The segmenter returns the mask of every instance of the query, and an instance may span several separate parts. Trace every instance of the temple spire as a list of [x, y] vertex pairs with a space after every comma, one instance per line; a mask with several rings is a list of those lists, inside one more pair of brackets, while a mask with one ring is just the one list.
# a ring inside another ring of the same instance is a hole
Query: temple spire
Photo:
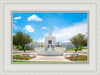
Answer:
[[51, 18], [49, 18], [49, 35], [51, 35]]

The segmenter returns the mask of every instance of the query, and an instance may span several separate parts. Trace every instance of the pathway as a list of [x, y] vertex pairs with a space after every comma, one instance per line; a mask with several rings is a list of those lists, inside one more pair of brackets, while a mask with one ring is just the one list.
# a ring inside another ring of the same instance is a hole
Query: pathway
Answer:
[[71, 60], [66, 59], [62, 56], [36, 56], [38, 57], [28, 60], [31, 61], [69, 61]]

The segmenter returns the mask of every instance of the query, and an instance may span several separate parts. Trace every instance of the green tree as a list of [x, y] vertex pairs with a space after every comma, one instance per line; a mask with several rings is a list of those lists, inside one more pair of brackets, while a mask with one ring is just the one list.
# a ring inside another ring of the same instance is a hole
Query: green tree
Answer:
[[60, 42], [58, 40], [58, 47], [60, 47]]
[[16, 35], [13, 35], [13, 45], [17, 45], [17, 39]]
[[32, 40], [29, 35], [24, 34], [21, 32], [17, 32], [17, 34], [13, 36], [13, 45], [18, 45], [22, 46], [22, 47], [25, 53], [25, 45], [31, 42], [32, 42]]
[[75, 51], [76, 52], [78, 51], [76, 50], [80, 47], [87, 45], [87, 41], [84, 37], [84, 35], [79, 33], [78, 35], [71, 37], [73, 38], [69, 40], [73, 43], [71, 44], [74, 44], [76, 48]]
[[82, 46], [87, 46], [87, 38], [85, 38], [82, 44]]
[[41, 42], [41, 46], [39, 47], [43, 47], [43, 42]]

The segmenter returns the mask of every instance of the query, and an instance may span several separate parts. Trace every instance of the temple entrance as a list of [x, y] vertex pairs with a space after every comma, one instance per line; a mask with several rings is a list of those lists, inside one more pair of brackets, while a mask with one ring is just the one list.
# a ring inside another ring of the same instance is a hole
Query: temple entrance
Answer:
[[52, 40], [50, 40], [49, 39], [48, 44], [52, 44]]
[[[50, 40], [49, 39], [48, 44], [52, 44], [52, 40]], [[49, 45], [48, 46], [49, 48]], [[52, 48], [52, 45], [51, 46]]]

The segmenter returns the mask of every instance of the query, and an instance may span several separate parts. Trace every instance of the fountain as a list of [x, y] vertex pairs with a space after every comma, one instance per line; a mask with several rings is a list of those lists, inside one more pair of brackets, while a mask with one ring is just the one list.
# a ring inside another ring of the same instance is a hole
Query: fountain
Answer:
[[51, 45], [49, 45], [48, 52], [52, 51], [52, 49]]
[[[49, 22], [49, 33], [46, 37], [45, 35], [44, 47], [40, 48], [42, 47], [38, 48], [35, 48], [36, 53], [39, 55], [45, 55], [50, 56], [63, 55], [63, 54], [66, 49], [62, 49], [62, 47], [56, 48], [57, 47], [52, 48], [51, 46], [52, 46], [56, 45], [56, 41], [55, 36], [52, 35], [51, 30], [51, 24]], [[49, 20], [51, 20], [50, 18]], [[55, 50], [52, 50], [53, 49]]]
[[52, 50], [52, 48], [50, 44], [49, 47], [47, 50], [36, 50], [36, 52], [38, 55], [49, 56], [58, 56], [63, 55], [64, 51], [65, 50]]

